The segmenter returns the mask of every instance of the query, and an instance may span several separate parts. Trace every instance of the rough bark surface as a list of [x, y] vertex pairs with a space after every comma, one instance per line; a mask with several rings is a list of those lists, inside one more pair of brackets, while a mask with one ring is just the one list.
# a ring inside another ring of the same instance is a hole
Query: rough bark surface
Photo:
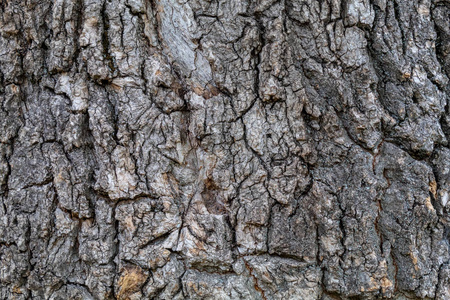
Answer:
[[450, 299], [450, 151], [449, 147], [450, 129], [450, 0], [93, 0], [1, 0], [0, 11], [0, 299], [420, 299]]

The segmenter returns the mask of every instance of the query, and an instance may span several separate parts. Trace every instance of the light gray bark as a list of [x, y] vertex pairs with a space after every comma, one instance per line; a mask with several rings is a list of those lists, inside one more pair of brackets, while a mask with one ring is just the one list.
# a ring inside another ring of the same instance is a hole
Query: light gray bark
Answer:
[[0, 11], [0, 299], [399, 299], [450, 299], [450, 152], [449, 148], [450, 128], [450, 1], [446, 0], [117, 0], [1, 0]]

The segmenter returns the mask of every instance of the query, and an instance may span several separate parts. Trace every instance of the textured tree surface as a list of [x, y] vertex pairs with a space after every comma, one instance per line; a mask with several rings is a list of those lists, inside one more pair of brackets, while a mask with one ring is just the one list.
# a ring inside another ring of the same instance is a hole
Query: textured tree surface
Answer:
[[0, 0], [0, 299], [381, 299], [450, 299], [450, 148], [450, 1], [444, 0]]

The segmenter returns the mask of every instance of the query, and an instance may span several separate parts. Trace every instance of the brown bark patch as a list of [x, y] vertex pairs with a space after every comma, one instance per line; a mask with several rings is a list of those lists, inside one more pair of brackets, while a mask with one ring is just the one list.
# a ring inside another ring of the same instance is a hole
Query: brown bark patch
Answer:
[[141, 268], [137, 266], [131, 267], [125, 267], [119, 279], [118, 284], [119, 289], [117, 295], [117, 299], [125, 300], [128, 299], [130, 295], [138, 291], [145, 282], [148, 276]]

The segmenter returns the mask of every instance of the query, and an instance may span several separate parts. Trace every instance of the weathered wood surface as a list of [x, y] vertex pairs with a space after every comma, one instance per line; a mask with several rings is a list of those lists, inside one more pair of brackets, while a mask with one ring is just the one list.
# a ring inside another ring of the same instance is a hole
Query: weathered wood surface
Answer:
[[450, 0], [264, 0], [258, 1], [224, 0], [1, 0], [0, 11], [0, 299], [380, 299], [450, 299], [450, 198], [450, 114], [448, 105], [450, 94]]

